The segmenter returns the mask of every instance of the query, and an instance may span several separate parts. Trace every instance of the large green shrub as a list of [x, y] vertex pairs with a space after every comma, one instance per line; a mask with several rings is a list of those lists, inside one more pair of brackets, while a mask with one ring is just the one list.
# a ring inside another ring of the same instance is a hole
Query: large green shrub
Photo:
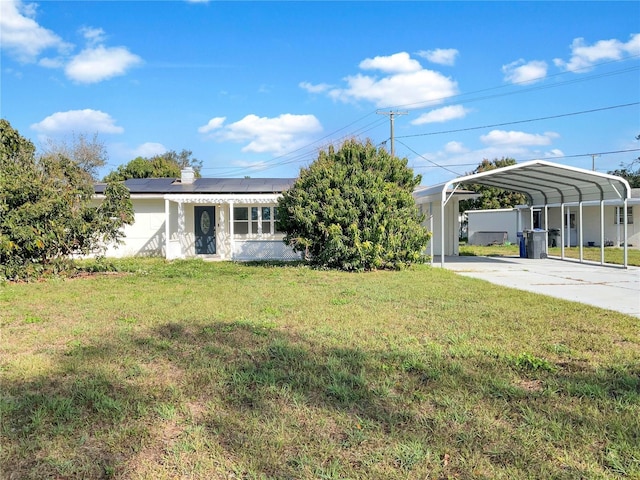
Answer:
[[307, 168], [301, 170], [300, 176], [292, 187], [282, 195], [278, 207], [278, 227], [285, 232], [285, 242], [299, 252], [304, 252], [306, 259], [316, 266], [349, 270], [366, 270], [384, 268], [397, 268], [425, 260], [423, 253], [430, 235], [421, 225], [423, 217], [419, 212], [411, 193], [420, 181], [420, 176], [414, 176], [405, 159], [390, 156], [384, 149], [376, 149], [369, 140], [364, 144], [350, 139], [337, 150], [332, 147], [320, 153], [318, 159]]
[[58, 268], [69, 255], [90, 253], [110, 242], [118, 242], [122, 237], [122, 225], [133, 222], [133, 211], [128, 191], [122, 183], [112, 183], [107, 186], [104, 201], [99, 204], [93, 201], [94, 190], [90, 175], [77, 163], [62, 155], [47, 155], [36, 158], [34, 145], [18, 133], [6, 120], [2, 119], [0, 125], [0, 278], [25, 278], [39, 275], [44, 271]]

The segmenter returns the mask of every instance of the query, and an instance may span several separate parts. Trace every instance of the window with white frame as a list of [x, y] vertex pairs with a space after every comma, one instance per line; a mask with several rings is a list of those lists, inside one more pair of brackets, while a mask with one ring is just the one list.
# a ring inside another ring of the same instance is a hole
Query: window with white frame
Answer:
[[277, 207], [273, 206], [235, 206], [233, 210], [234, 234], [239, 235], [253, 237], [266, 236], [270, 236], [276, 233], [280, 233], [276, 228]]
[[[620, 224], [624, 224], [624, 207], [616, 207], [616, 211], [615, 222], [616, 225]], [[627, 206], [627, 224], [633, 224], [633, 206]]]

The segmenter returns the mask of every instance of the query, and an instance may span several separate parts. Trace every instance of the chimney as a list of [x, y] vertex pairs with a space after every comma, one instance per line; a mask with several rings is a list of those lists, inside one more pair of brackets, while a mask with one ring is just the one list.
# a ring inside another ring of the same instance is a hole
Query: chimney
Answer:
[[191, 184], [193, 183], [195, 178], [195, 174], [193, 168], [191, 167], [187, 167], [181, 170], [181, 178], [180, 182], [183, 184]]

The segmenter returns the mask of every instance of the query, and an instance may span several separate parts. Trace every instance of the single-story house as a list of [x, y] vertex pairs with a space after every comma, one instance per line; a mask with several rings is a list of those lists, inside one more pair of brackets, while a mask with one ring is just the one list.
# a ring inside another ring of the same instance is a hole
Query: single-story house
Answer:
[[[135, 223], [124, 228], [124, 245], [107, 247], [106, 256], [155, 255], [170, 259], [195, 257], [224, 260], [293, 260], [301, 257], [283, 243], [284, 234], [276, 229], [276, 206], [280, 195], [296, 181], [292, 178], [253, 178], [233, 179], [195, 178], [193, 169], [184, 169], [180, 179], [132, 179], [124, 182], [130, 192], [135, 214]], [[466, 184], [482, 184], [520, 192], [528, 198], [528, 205], [516, 208], [516, 233], [528, 228], [559, 229], [558, 241], [564, 258], [564, 245], [601, 245], [604, 264], [604, 246], [611, 243], [624, 246], [625, 268], [628, 244], [639, 245], [640, 198], [631, 198], [629, 184], [622, 178], [542, 161], [533, 161], [462, 177], [431, 187], [420, 186], [413, 192], [416, 203], [426, 217], [424, 225], [433, 235], [426, 252], [433, 257], [438, 255], [443, 266], [445, 256], [457, 255], [460, 224], [459, 201], [479, 196], [460, 187]], [[507, 238], [512, 241], [510, 227], [499, 228], [494, 225], [482, 231], [507, 231]], [[95, 185], [96, 201], [100, 201], [106, 185]]]
[[[167, 178], [137, 179], [126, 180], [125, 184], [129, 190], [135, 214], [134, 224], [124, 227], [124, 243], [118, 246], [110, 245], [104, 255], [111, 257], [144, 256], [163, 256], [168, 259], [175, 259], [196, 257], [215, 260], [285, 260], [300, 259], [299, 255], [283, 243], [284, 234], [276, 229], [276, 205], [280, 194], [294, 183], [294, 178], [251, 178], [233, 179], [195, 178], [193, 169], [184, 169], [180, 179]], [[97, 202], [104, 193], [106, 184], [96, 184], [95, 189]]]
[[[297, 260], [301, 256], [283, 243], [284, 234], [276, 229], [276, 204], [281, 194], [295, 182], [295, 178], [251, 178], [233, 179], [195, 178], [192, 169], [184, 169], [180, 178], [131, 179], [124, 182], [130, 193], [135, 215], [134, 223], [124, 227], [125, 241], [119, 245], [109, 245], [105, 253], [108, 257], [146, 256], [162, 256], [168, 259], [189, 258], [195, 257], [214, 260]], [[426, 216], [425, 227], [432, 231], [434, 226], [439, 224], [440, 215], [438, 187], [418, 187], [414, 194], [417, 205]], [[457, 191], [444, 213], [451, 218], [445, 248], [445, 255], [458, 255], [458, 207], [460, 199], [477, 197], [473, 192]], [[427, 249], [429, 255], [440, 255], [442, 242], [439, 236], [434, 235]], [[96, 184], [95, 189], [97, 202], [101, 200], [106, 184]]]

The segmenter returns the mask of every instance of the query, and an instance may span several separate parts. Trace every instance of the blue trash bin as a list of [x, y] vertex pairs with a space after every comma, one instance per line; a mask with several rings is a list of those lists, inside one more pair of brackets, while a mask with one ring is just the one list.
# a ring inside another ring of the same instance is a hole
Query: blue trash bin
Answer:
[[517, 236], [519, 241], [519, 257], [522, 258], [527, 258], [526, 244], [526, 240], [523, 234], [523, 232], [517, 232]]

